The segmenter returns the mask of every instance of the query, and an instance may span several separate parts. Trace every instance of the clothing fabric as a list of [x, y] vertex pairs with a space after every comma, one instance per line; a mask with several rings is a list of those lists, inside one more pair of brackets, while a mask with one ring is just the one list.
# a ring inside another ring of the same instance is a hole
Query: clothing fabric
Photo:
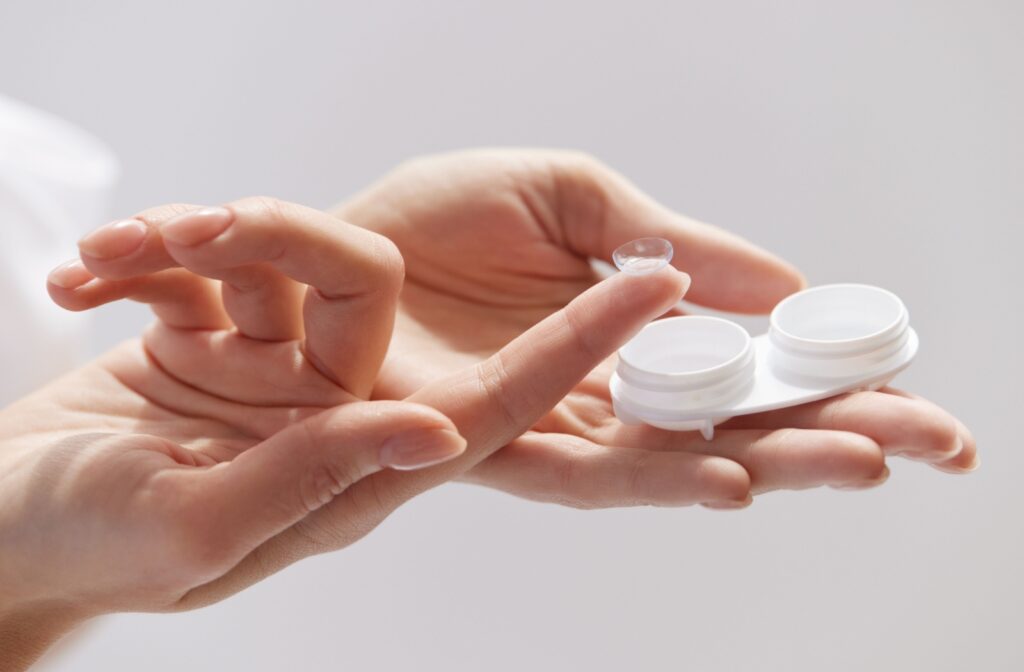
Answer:
[[0, 95], [0, 406], [67, 371], [80, 361], [86, 349], [89, 317], [70, 313], [54, 305], [46, 293], [45, 280], [49, 270], [73, 256], [77, 238], [106, 219], [119, 168], [114, 155], [103, 143], [62, 119]]

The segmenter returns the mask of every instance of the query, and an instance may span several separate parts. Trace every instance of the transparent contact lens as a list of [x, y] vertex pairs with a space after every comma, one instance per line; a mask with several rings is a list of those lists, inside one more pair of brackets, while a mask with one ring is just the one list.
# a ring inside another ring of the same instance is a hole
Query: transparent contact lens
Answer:
[[637, 239], [624, 244], [616, 249], [612, 256], [615, 266], [621, 271], [630, 275], [644, 275], [652, 273], [668, 265], [673, 257], [673, 248], [670, 242], [661, 238], [652, 237]]

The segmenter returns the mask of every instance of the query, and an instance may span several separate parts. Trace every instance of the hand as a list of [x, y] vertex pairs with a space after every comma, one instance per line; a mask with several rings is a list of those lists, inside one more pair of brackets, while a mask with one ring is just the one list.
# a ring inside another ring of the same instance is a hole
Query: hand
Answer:
[[[103, 230], [83, 241], [83, 258], [102, 280], [77, 261], [53, 272], [48, 289], [59, 304], [79, 309], [122, 294], [150, 302], [161, 319], [145, 334], [0, 413], [0, 669], [27, 665], [54, 638], [84, 618], [109, 611], [159, 611], [189, 608], [239, 589], [258, 576], [234, 577], [230, 588], [210, 597], [202, 586], [218, 581], [241, 563], [280, 567], [280, 558], [265, 559], [270, 540], [285, 534], [312, 536], [325, 515], [346, 517], [347, 527], [334, 529], [330, 547], [345, 547], [373, 527], [382, 517], [377, 505], [350, 495], [353, 486], [384, 468], [417, 469], [457, 456], [467, 445], [450, 420], [434, 409], [414, 403], [365, 401], [386, 349], [402, 277], [400, 256], [386, 239], [307, 208], [261, 200], [247, 200], [219, 209], [161, 208]], [[125, 273], [132, 260], [141, 258], [166, 268], [151, 274]], [[308, 546], [289, 558], [314, 550]]]
[[[578, 154], [530, 151], [484, 151], [448, 155], [412, 161], [337, 210], [340, 217], [391, 238], [406, 259], [406, 276], [394, 338], [374, 395], [399, 399], [437, 378], [489, 356], [532, 325], [563, 306], [597, 281], [588, 259], [610, 260], [611, 251], [628, 240], [653, 235], [671, 240], [677, 252], [673, 263], [693, 276], [689, 301], [725, 311], [764, 314], [780, 299], [804, 285], [795, 269], [733, 235], [667, 211], [603, 165]], [[615, 359], [607, 359], [527, 433], [470, 471], [465, 479], [532, 499], [589, 507], [637, 504], [680, 505], [708, 501], [705, 456], [726, 458], [747, 478], [752, 493], [826, 485], [855, 488], [876, 485], [887, 478], [886, 455], [904, 455], [958, 474], [978, 466], [974, 440], [963, 424], [928, 401], [894, 390], [854, 393], [794, 408], [738, 418], [718, 428], [712, 443], [697, 435], [620, 424], [613, 414], [607, 388]], [[712, 503], [716, 506], [743, 506], [747, 499]]]
[[[63, 600], [105, 609], [184, 609], [215, 601], [308, 554], [340, 548], [361, 537], [409, 497], [461, 474], [532, 426], [589, 373], [649, 321], [678, 303], [690, 279], [671, 268], [644, 278], [617, 276], [592, 287], [491, 355], [417, 390], [407, 402], [352, 402], [368, 391], [387, 344], [386, 324], [397, 300], [401, 263], [388, 240], [297, 206], [257, 199], [210, 211], [175, 205], [146, 211], [129, 223], [108, 227], [82, 241], [82, 260], [57, 270], [51, 278], [50, 293], [60, 305], [79, 311], [122, 298], [150, 303], [161, 320], [138, 342], [128, 344], [69, 382], [63, 382], [5, 415], [13, 425], [28, 417], [28, 427], [10, 433], [26, 435], [39, 459], [78, 465], [65, 480], [71, 489], [35, 488], [52, 499], [54, 525], [80, 526], [80, 515], [90, 521], [83, 534], [73, 536], [25, 595], [49, 594], [42, 586], [67, 572], [68, 556], [94, 552], [88, 564], [120, 579]], [[747, 475], [727, 459], [702, 457], [705, 501], [730, 501], [746, 497]], [[367, 475], [376, 466], [423, 467], [463, 449], [447, 417], [469, 444], [463, 456], [412, 473], [388, 469]], [[70, 424], [63, 434], [34, 436], [32, 428], [49, 423], [55, 412]], [[29, 562], [47, 549], [45, 545], [22, 554]], [[419, 441], [424, 428], [445, 442]], [[26, 512], [13, 520], [35, 524]], [[92, 585], [85, 574], [70, 583]], [[58, 446], [64, 434], [79, 438]], [[11, 579], [0, 572], [0, 587]], [[86, 467], [93, 478], [77, 476]]]

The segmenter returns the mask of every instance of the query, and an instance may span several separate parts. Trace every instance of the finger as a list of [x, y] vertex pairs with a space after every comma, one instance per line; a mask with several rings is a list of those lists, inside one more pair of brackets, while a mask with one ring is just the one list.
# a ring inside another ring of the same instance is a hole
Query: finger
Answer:
[[[187, 213], [163, 225], [162, 232], [168, 251], [179, 263], [202, 275], [229, 280], [234, 268], [262, 265], [272, 267], [285, 277], [310, 286], [304, 303], [305, 352], [323, 372], [355, 395], [368, 396], [388, 346], [403, 275], [402, 258], [392, 243], [378, 234], [354, 227], [316, 210], [268, 199], [247, 199], [223, 208], [213, 208]], [[227, 309], [236, 323], [254, 324], [265, 318], [266, 299], [257, 286], [238, 292]]]
[[929, 462], [941, 462], [951, 459], [961, 452], [963, 446], [954, 419], [940, 409], [914, 400], [876, 392], [855, 392], [793, 407], [735, 418], [724, 426], [732, 428], [782, 428], [787, 427], [846, 431], [861, 434], [872, 439], [890, 455], [900, 455]]
[[670, 268], [642, 277], [614, 276], [587, 290], [563, 309], [543, 320], [479, 365], [448, 377], [413, 394], [413, 399], [430, 400], [431, 405], [441, 409], [451, 406], [452, 418], [470, 440], [483, 439], [503, 445], [522, 433], [552, 408], [582, 379], [650, 321], [678, 301], [689, 285], [689, 277]]
[[237, 581], [252, 577], [258, 557], [235, 566], [244, 557], [270, 539], [311, 516], [359, 480], [384, 468], [417, 469], [453, 458], [465, 450], [466, 443], [449, 420], [431, 408], [403, 402], [357, 402], [325, 411], [290, 427], [227, 462], [197, 473], [193, 470], [174, 470], [161, 475], [165, 482], [153, 487], [166, 487], [185, 510], [177, 513], [192, 557], [199, 557], [204, 570], [213, 578], [230, 569], [226, 576], [193, 592], [182, 601], [194, 604], [238, 585]]
[[[442, 466], [400, 480], [396, 474], [377, 474], [358, 488], [376, 488], [378, 492], [411, 493], [421, 491], [455, 477], [523, 433], [548, 412], [593, 369], [646, 324], [680, 299], [689, 283], [689, 277], [670, 268], [643, 277], [620, 274], [607, 279], [588, 289], [563, 309], [546, 318], [483, 362], [425, 386], [408, 399], [435, 407], [452, 419], [470, 444], [467, 454]], [[396, 504], [380, 497], [383, 512]]]
[[[223, 305], [241, 333], [257, 340], [279, 341], [303, 338], [302, 299], [305, 288], [278, 272], [269, 264], [252, 264], [243, 267], [224, 269], [217, 275], [206, 274], [222, 281]], [[179, 266], [179, 262], [170, 256], [166, 248], [163, 227], [176, 218], [203, 210], [196, 207], [169, 205], [146, 210], [132, 219], [113, 222], [90, 234], [79, 243], [82, 258], [87, 267], [100, 277], [114, 280], [138, 277]]]
[[[234, 247], [252, 246], [236, 230], [251, 226], [247, 221], [236, 222], [234, 211], [224, 208], [202, 208], [178, 216], [164, 223], [161, 228], [165, 243], [174, 259], [192, 271], [223, 281], [223, 304], [241, 334], [250, 338], [267, 341], [297, 340], [303, 338], [302, 309], [305, 286], [288, 277], [276, 269], [269, 259], [280, 253], [281, 245], [265, 245], [262, 259], [257, 251], [244, 261], [235, 261], [226, 254], [219, 260], [211, 260], [208, 254], [203, 258], [200, 246], [206, 247], [230, 227], [235, 234]], [[235, 249], [235, 259], [240, 250]]]
[[[969, 473], [976, 470], [980, 465], [980, 459], [975, 438], [966, 425], [954, 416], [954, 420], [958, 435], [962, 443], [962, 448], [958, 454], [947, 460], [935, 462], [932, 466], [944, 471], [957, 474]], [[893, 395], [916, 401], [929, 407], [936, 411], [946, 413], [942, 409], [933, 403], [917, 395], [896, 388], [886, 387], [881, 390], [882, 393]]]
[[682, 452], [662, 452], [596, 444], [580, 437], [565, 434], [532, 433], [522, 436], [484, 460], [467, 475], [467, 481], [482, 483], [531, 500], [555, 503], [586, 509], [644, 505], [667, 506], [685, 506], [702, 503], [739, 506], [747, 503], [751, 480], [743, 467], [730, 459]]
[[563, 309], [533, 327], [485, 363], [427, 386], [409, 400], [430, 405], [452, 420], [469, 445], [467, 453], [437, 466], [412, 473], [378, 472], [358, 481], [309, 519], [268, 541], [240, 567], [238, 575], [212, 595], [219, 596], [244, 583], [251, 582], [306, 555], [336, 547], [338, 540], [350, 540], [368, 532], [404, 501], [463, 472], [529, 428], [593, 368], [651, 319], [679, 301], [689, 281], [685, 275], [667, 268], [644, 278], [619, 274], [592, 287]]
[[91, 272], [98, 277], [111, 280], [120, 280], [144, 275], [175, 267], [179, 265], [166, 251], [160, 231], [160, 225], [176, 215], [195, 210], [198, 206], [186, 204], [169, 204], [145, 210], [130, 219], [116, 221], [102, 227], [84, 237], [78, 244], [82, 261]]
[[127, 299], [150, 305], [157, 316], [169, 326], [187, 329], [225, 329], [231, 326], [220, 300], [217, 284], [182, 269], [171, 269], [124, 280], [108, 280], [97, 278], [78, 260], [72, 260], [52, 271], [48, 278], [48, 293], [57, 304], [71, 311], [84, 311], [118, 300]]
[[874, 441], [857, 433], [838, 431], [795, 429], [773, 430], [726, 430], [717, 432], [714, 440], [703, 445], [694, 444], [693, 448], [703, 453], [730, 459], [742, 465], [750, 475], [752, 491], [755, 495], [777, 490], [802, 490], [826, 485], [843, 489], [862, 489], [881, 485], [888, 476], [884, 452]]
[[575, 154], [559, 153], [551, 157], [563, 229], [569, 246], [579, 253], [610, 261], [613, 250], [630, 240], [643, 237], [657, 237], [669, 240], [676, 251], [672, 264], [691, 275], [695, 282], [687, 300], [721, 310], [744, 313], [766, 313], [782, 298], [807, 286], [804, 278], [793, 266], [738, 236], [673, 212], [653, 200], [620, 175], [593, 159]]
[[669, 431], [645, 425], [617, 425], [606, 430], [599, 430], [600, 441], [614, 445], [654, 451], [685, 452], [719, 456], [740, 463], [749, 472], [753, 494], [783, 489], [798, 490], [827, 485], [839, 488], [861, 489], [881, 484], [887, 475], [884, 453], [878, 444], [863, 435], [851, 432], [785, 428], [765, 429], [718, 429], [712, 441], [706, 441], [698, 433]]

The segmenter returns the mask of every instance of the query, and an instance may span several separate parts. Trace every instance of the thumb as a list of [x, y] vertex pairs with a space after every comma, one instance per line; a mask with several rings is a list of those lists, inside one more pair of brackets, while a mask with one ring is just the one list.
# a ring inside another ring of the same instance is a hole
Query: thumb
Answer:
[[[782, 298], [807, 286], [803, 276], [790, 264], [748, 241], [717, 227], [675, 213], [646, 194], [621, 175], [593, 159], [582, 158], [572, 153], [557, 153], [550, 158], [564, 197], [558, 201], [563, 207], [568, 244], [574, 251], [610, 262], [614, 249], [628, 241], [643, 237], [657, 237], [669, 240], [677, 253], [672, 263], [693, 277], [693, 289], [687, 296], [688, 300], [714, 309], [743, 313], [766, 313]], [[600, 211], [595, 213], [595, 203], [601, 204]]]
[[326, 504], [360, 479], [385, 468], [409, 470], [430, 466], [458, 456], [466, 449], [466, 441], [459, 434], [451, 420], [438, 411], [423, 405], [405, 402], [379, 401], [375, 402], [356, 402], [330, 409], [292, 425], [236, 457], [205, 472], [202, 486], [209, 536], [203, 536], [237, 559]]
[[[391, 510], [418, 494], [461, 474], [526, 430], [560, 401], [583, 377], [646, 324], [677, 304], [689, 284], [689, 277], [668, 267], [647, 276], [614, 275], [587, 290], [565, 308], [542, 320], [486, 361], [425, 386], [415, 394], [416, 400], [444, 412], [432, 411], [432, 417], [444, 419], [445, 427], [454, 432], [453, 420], [474, 448], [470, 452], [439, 467], [404, 475], [386, 471], [370, 475], [349, 487], [343, 500], [338, 500], [312, 515], [310, 524], [336, 546], [337, 536], [349, 542], [378, 524]], [[265, 544], [259, 557], [253, 554], [224, 577], [189, 595], [189, 605], [205, 604], [297, 559], [310, 544], [309, 532], [295, 527]], [[252, 516], [251, 501], [261, 501], [264, 536], [272, 519], [278, 521], [278, 528], [287, 527], [273, 511], [273, 501], [259, 500], [265, 488], [281, 487], [260, 482], [253, 493], [240, 498], [233, 516], [243, 521]], [[367, 501], [373, 509], [354, 511], [348, 504]], [[452, 456], [465, 450], [465, 441], [460, 437]], [[267, 481], [279, 466], [275, 463], [266, 465]], [[395, 407], [430, 409], [405, 402]], [[360, 406], [382, 407], [385, 401]], [[256, 448], [235, 459], [236, 464]], [[323, 549], [314, 541], [314, 551]]]

